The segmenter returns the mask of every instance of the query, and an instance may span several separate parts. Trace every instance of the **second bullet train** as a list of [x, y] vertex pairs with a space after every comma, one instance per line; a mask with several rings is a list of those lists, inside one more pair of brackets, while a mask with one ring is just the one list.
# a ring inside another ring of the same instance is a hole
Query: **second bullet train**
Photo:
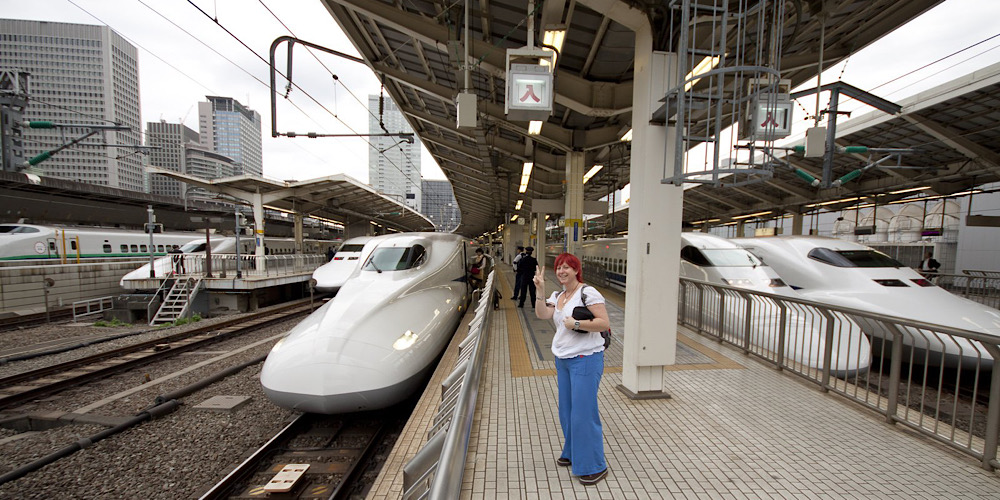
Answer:
[[301, 322], [273, 347], [262, 368], [260, 379], [266, 396], [277, 405], [304, 412], [334, 414], [385, 408], [403, 400], [420, 386], [449, 342], [467, 308], [471, 293], [465, 274], [469, 246], [463, 237], [445, 233], [403, 233], [378, 237], [368, 242], [373, 247], [357, 274], [345, 281], [336, 296]]
[[[748, 251], [723, 238], [709, 234], [688, 232], [681, 234], [680, 277], [733, 287], [750, 292], [772, 294], [792, 298], [799, 298], [774, 270]], [[693, 294], [677, 306], [687, 308], [682, 311], [688, 317], [701, 317], [703, 328], [716, 331], [737, 342], [745, 336], [746, 328], [744, 320], [747, 300], [734, 290], [728, 290], [720, 297], [719, 293]], [[825, 356], [826, 318], [805, 308], [786, 313], [783, 355], [786, 359], [810, 368], [821, 368]], [[857, 325], [848, 320], [834, 326], [830, 371], [839, 376], [850, 375], [869, 368], [871, 346]], [[624, 289], [628, 238], [615, 238], [582, 242], [582, 261], [600, 264], [604, 268], [610, 285]], [[773, 353], [779, 351], [780, 311], [770, 299], [758, 295], [750, 312], [749, 342], [758, 349]], [[562, 251], [555, 245], [548, 248], [550, 253]]]
[[[937, 286], [919, 273], [886, 255], [862, 244], [838, 239], [814, 236], [782, 236], [761, 238], [739, 238], [732, 241], [751, 251], [771, 266], [807, 300], [930, 324], [968, 331], [1000, 339], [1000, 311], [957, 296]], [[907, 327], [903, 343], [917, 348], [915, 363], [970, 368], [978, 366], [991, 369], [993, 360], [978, 343], [925, 329]], [[876, 338], [891, 339], [891, 335], [875, 322], [858, 319], [865, 332]]]
[[312, 277], [316, 282], [315, 289], [320, 292], [337, 292], [351, 276], [355, 274], [363, 262], [367, 259], [375, 245], [365, 245], [379, 237], [364, 236], [351, 238], [345, 241], [331, 260], [314, 271]]

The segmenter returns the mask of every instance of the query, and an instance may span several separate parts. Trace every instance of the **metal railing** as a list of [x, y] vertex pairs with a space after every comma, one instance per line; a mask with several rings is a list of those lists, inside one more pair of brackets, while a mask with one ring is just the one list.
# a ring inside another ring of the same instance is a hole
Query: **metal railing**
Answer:
[[994, 271], [986, 271], [968, 270], [960, 274], [921, 273], [930, 281], [956, 295], [996, 309], [1000, 309], [1000, 272]]
[[977, 458], [985, 470], [1000, 467], [997, 457], [1000, 434], [1000, 369], [993, 370], [994, 360], [1000, 358], [1000, 338], [983, 334], [852, 309], [828, 306], [805, 300], [685, 279], [680, 279], [678, 322], [716, 340], [732, 344], [782, 370], [789, 371], [883, 415], [888, 423], [903, 425]]
[[104, 297], [72, 302], [73, 321], [76, 322], [78, 318], [94, 314], [98, 314], [113, 308], [113, 296]]
[[[210, 256], [212, 278], [236, 278], [238, 261], [241, 278], [250, 278], [273, 277], [291, 274], [311, 272], [328, 261], [324, 255], [303, 254], [281, 255], [271, 255], [260, 257], [252, 255], [242, 255], [238, 258], [233, 254], [218, 254]], [[196, 275], [205, 276], [207, 269], [205, 255], [198, 255], [186, 254], [183, 261], [183, 269], [175, 269], [176, 275]]]
[[492, 297], [495, 286], [496, 271], [491, 271], [488, 276], [467, 336], [459, 345], [458, 358], [454, 369], [442, 383], [442, 396], [428, 436], [428, 441], [404, 467], [403, 481], [404, 499], [454, 499], [460, 497], [468, 446], [478, 393], [479, 382], [485, 360], [487, 333], [492, 314]]

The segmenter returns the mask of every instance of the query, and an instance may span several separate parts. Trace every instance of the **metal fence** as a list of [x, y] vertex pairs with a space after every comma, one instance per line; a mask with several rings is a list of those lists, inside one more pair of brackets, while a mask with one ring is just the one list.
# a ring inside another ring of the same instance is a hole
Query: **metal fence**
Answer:
[[[211, 266], [211, 276], [217, 278], [236, 278], [238, 262], [241, 278], [253, 278], [270, 277], [310, 272], [328, 261], [324, 255], [301, 254], [285, 255], [271, 255], [260, 257], [252, 255], [242, 255], [238, 258], [233, 254], [216, 254], [209, 259]], [[206, 264], [206, 256], [186, 254], [183, 258], [183, 264], [175, 264], [175, 272], [179, 275], [194, 275], [205, 276], [208, 270]]]
[[1000, 339], [992, 336], [851, 309], [825, 306], [809, 301], [685, 279], [680, 280], [678, 322], [718, 341], [732, 344], [781, 370], [789, 371], [817, 384], [825, 391], [832, 391], [882, 414], [888, 423], [901, 424], [977, 458], [987, 470], [1000, 466], [997, 457], [1000, 428], [1000, 370], [993, 370], [993, 360], [1000, 357]]
[[925, 276], [937, 285], [956, 295], [1000, 310], [1000, 271], [988, 271], [968, 270], [961, 274], [950, 274], [924, 273]]
[[480, 378], [485, 360], [487, 333], [492, 314], [492, 297], [495, 286], [496, 271], [489, 273], [467, 336], [459, 345], [459, 352], [455, 367], [441, 385], [442, 396], [426, 443], [403, 468], [403, 499], [454, 499], [460, 496], [471, 429], [476, 406]]
[[113, 296], [104, 297], [72, 302], [73, 321], [75, 322], [82, 317], [102, 313], [113, 308]]

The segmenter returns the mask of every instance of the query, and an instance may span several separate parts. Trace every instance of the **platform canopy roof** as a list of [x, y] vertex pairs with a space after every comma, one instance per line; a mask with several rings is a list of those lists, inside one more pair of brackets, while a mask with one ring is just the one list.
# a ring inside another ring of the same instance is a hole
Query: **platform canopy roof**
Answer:
[[[618, 140], [636, 119], [649, 121], [650, 117], [632, 117], [632, 97], [635, 33], [641, 26], [654, 25], [655, 50], [664, 50], [680, 27], [668, 15], [674, 2], [627, 0], [538, 0], [534, 12], [535, 40], [541, 41], [543, 32], [550, 27], [565, 27], [565, 40], [556, 63], [554, 109], [537, 136], [529, 134], [527, 121], [509, 121], [504, 112], [506, 49], [527, 46], [528, 4], [525, 0], [321, 0], [368, 64], [384, 83], [386, 89], [451, 183], [462, 214], [461, 233], [472, 236], [493, 230], [515, 211], [516, 202], [523, 198], [528, 211], [531, 198], [554, 199], [563, 197], [567, 151], [585, 151], [585, 165], [606, 164], [605, 168], [585, 185], [585, 199], [596, 200], [629, 183], [630, 147]], [[941, 0], [808, 0], [786, 3], [781, 74], [796, 86], [816, 76], [821, 35], [824, 39], [823, 64], [828, 68], [941, 2]], [[464, 85], [465, 62], [471, 69], [471, 91], [477, 95], [478, 127], [470, 129], [457, 127], [455, 98]], [[795, 182], [776, 176], [774, 189], [790, 194], [815, 196]], [[534, 169], [526, 194], [517, 193], [523, 162], [534, 161]], [[469, 58], [465, 60], [463, 25], [465, 4], [470, 8]]]
[[166, 176], [213, 192], [220, 193], [251, 203], [253, 194], [260, 193], [264, 206], [308, 216], [316, 216], [347, 224], [363, 221], [372, 221], [396, 231], [433, 231], [433, 223], [421, 214], [394, 200], [379, 194], [369, 186], [343, 174], [301, 181], [279, 181], [246, 175], [210, 180], [155, 167], [148, 167], [150, 173]]
[[[1000, 75], [998, 63], [899, 101], [900, 112], [896, 114], [877, 111], [866, 112], [838, 122], [835, 142], [840, 147], [857, 146], [885, 149], [913, 150], [862, 172], [860, 176], [837, 187], [822, 189], [811, 186], [790, 168], [776, 169], [770, 181], [743, 187], [717, 187], [698, 185], [685, 190], [683, 222], [694, 223], [715, 219], [712, 224], [723, 224], [741, 216], [765, 212], [759, 218], [764, 220], [792, 213], [804, 213], [821, 208], [834, 211], [874, 203], [883, 204], [906, 199], [932, 198], [969, 192], [973, 188], [1000, 180]], [[842, 153], [833, 156], [831, 177], [837, 179], [863, 168], [882, 157], [877, 153]], [[591, 232], [614, 234], [627, 229], [627, 211], [620, 211], [613, 217], [593, 219]], [[822, 176], [823, 158], [807, 158], [799, 153], [782, 156], [792, 168], [800, 168], [817, 178]]]

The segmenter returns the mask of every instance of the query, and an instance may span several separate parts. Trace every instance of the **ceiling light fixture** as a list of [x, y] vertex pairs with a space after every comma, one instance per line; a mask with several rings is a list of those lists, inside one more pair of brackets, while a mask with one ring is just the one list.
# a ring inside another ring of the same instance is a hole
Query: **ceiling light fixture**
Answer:
[[585, 184], [604, 167], [602, 164], [597, 164], [592, 167], [583, 177], [583, 183]]
[[524, 162], [522, 172], [520, 184], [519, 189], [519, 193], [525, 193], [527, 188], [528, 183], [533, 167], [533, 162]]

